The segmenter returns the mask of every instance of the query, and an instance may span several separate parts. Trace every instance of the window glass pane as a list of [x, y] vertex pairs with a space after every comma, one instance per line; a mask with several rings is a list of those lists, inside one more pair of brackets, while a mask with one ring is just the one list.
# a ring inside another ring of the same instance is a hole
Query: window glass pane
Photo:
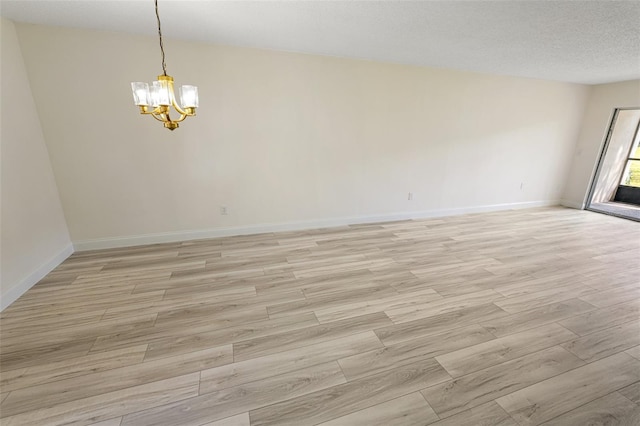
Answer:
[[[620, 182], [620, 185], [631, 186], [636, 187], [640, 187], [640, 160], [636, 160], [640, 158], [640, 131], [637, 131], [631, 148], [630, 155]], [[631, 158], [637, 159], [632, 161]]]
[[640, 160], [629, 160], [625, 169], [621, 182], [622, 185], [640, 187]]

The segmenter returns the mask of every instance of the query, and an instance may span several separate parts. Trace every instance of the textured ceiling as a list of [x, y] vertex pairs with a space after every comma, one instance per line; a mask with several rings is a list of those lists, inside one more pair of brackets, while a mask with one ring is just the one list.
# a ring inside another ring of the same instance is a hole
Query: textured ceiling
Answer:
[[[440, 67], [590, 84], [629, 80], [640, 78], [640, 1], [515, 1], [211, 1], [159, 1], [164, 37], [171, 38], [409, 64]], [[13, 21], [154, 35], [156, 26], [153, 0], [106, 1], [88, 0], [63, 1], [1, 0], [0, 14]]]

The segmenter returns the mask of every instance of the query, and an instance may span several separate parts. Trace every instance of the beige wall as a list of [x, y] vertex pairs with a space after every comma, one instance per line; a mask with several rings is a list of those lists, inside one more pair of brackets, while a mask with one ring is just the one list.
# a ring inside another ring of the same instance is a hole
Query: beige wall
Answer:
[[563, 197], [563, 204], [571, 207], [582, 208], [585, 203], [590, 183], [595, 171], [614, 108], [633, 107], [640, 107], [640, 80], [592, 86], [584, 118], [577, 143], [572, 166], [567, 181]]
[[[140, 116], [132, 103], [129, 81], [153, 81], [161, 68], [156, 38], [20, 24], [18, 32], [73, 241], [83, 248], [132, 244], [208, 235], [300, 227], [548, 204], [559, 202], [570, 165], [589, 87], [580, 85], [326, 57], [175, 41], [167, 34], [166, 46], [168, 70], [179, 84], [198, 84], [202, 107], [173, 134], [149, 117]], [[220, 206], [227, 206], [229, 215], [220, 216]]]
[[0, 19], [1, 35], [1, 127], [0, 134], [1, 146], [1, 245], [0, 307], [4, 308], [61, 262], [72, 252], [72, 248], [49, 158], [23, 62], [14, 26], [11, 21]]

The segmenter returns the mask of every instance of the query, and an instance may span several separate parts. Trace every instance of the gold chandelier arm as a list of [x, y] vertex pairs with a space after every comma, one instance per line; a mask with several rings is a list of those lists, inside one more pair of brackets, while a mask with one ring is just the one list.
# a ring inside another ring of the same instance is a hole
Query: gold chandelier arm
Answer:
[[185, 114], [181, 114], [179, 118], [173, 121], [176, 122], [181, 122], [185, 120], [188, 115], [189, 117], [189, 114], [183, 113]]
[[151, 113], [152, 117], [161, 122], [166, 122], [167, 120], [164, 113], [157, 114], [155, 113]]
[[[172, 96], [172, 105], [177, 112], [182, 115], [189, 115], [188, 113], [180, 108], [175, 100], [175, 96]], [[182, 121], [184, 118], [182, 120], [178, 120], [178, 121]]]
[[141, 114], [150, 115], [163, 115], [168, 112], [168, 107], [159, 106], [155, 108], [151, 111], [148, 106], [140, 106], [140, 112]]
[[141, 107], [141, 113], [145, 114], [149, 114], [158, 121], [165, 122], [167, 121], [166, 117], [168, 116], [168, 107], [164, 106], [158, 106], [149, 112], [148, 107]]

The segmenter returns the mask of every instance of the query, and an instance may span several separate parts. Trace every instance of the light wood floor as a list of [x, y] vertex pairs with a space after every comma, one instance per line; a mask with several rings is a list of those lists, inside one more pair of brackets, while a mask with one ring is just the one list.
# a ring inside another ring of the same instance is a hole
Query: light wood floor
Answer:
[[442, 425], [640, 425], [640, 224], [595, 213], [559, 208], [546, 208], [298, 232], [235, 237], [75, 254], [1, 314], [1, 425], [8, 425], [257, 425]]

